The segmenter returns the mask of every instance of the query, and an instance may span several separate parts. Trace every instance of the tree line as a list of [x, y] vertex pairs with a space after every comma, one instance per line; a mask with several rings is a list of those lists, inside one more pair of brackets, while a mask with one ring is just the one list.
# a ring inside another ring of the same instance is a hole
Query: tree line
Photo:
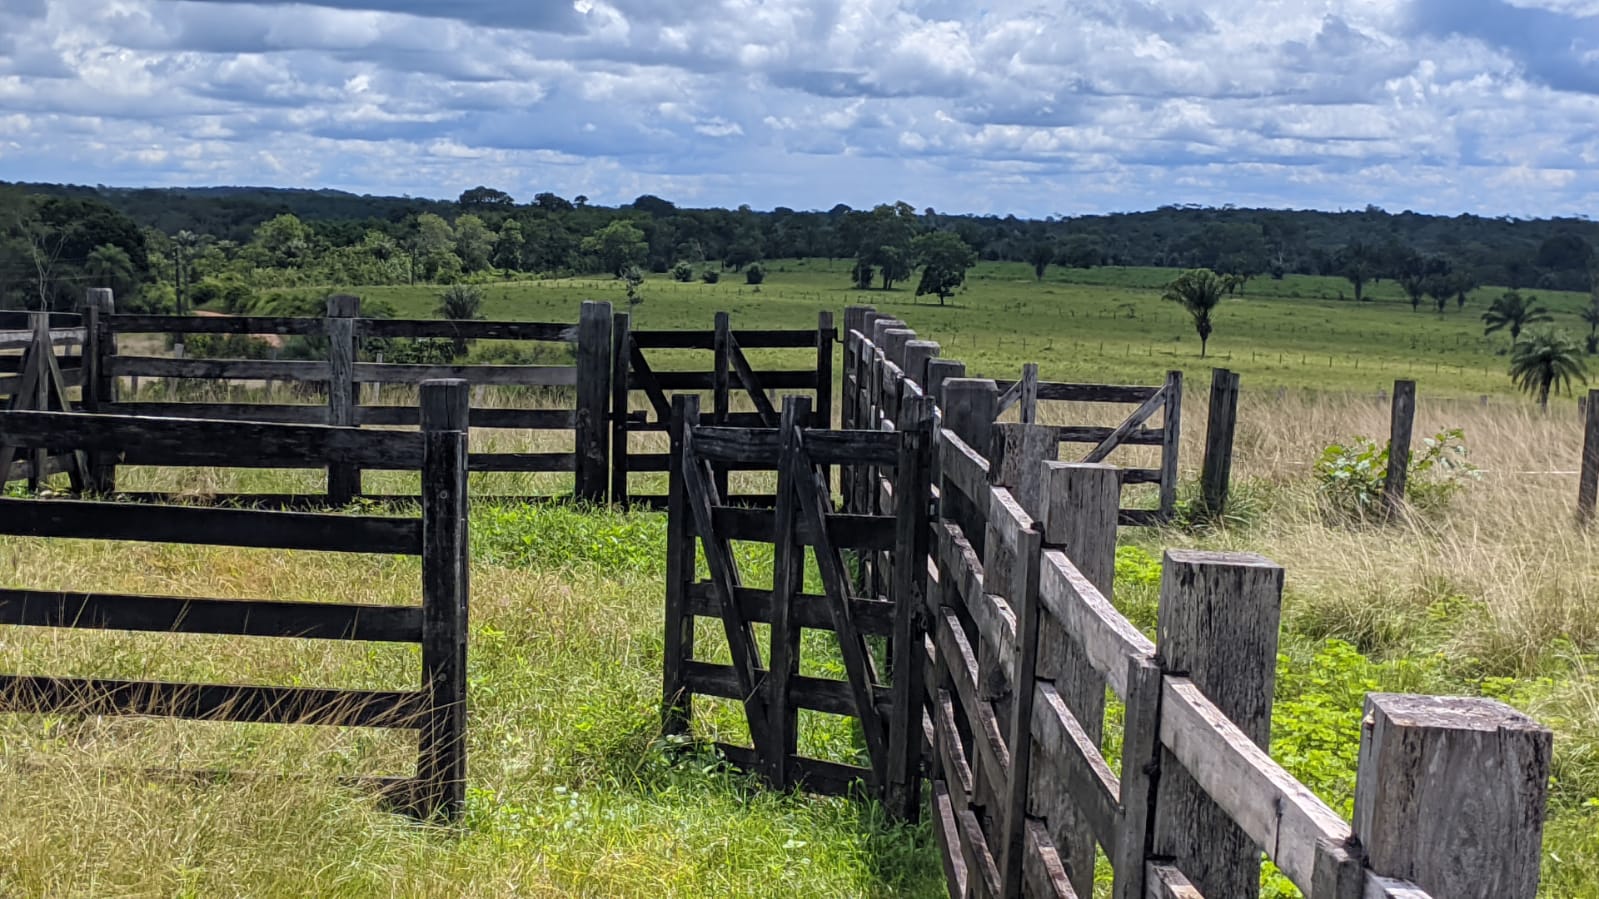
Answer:
[[311, 285], [450, 284], [524, 275], [667, 273], [690, 280], [744, 272], [765, 259], [818, 258], [853, 260], [850, 279], [861, 288], [890, 289], [903, 284], [945, 301], [977, 260], [1026, 262], [1041, 279], [1051, 266], [1143, 265], [1213, 270], [1239, 291], [1253, 278], [1301, 273], [1344, 277], [1356, 302], [1367, 299], [1369, 286], [1387, 277], [1402, 287], [1415, 309], [1459, 307], [1476, 286], [1587, 290], [1599, 226], [1582, 219], [1527, 220], [1392, 214], [1376, 208], [1339, 213], [1175, 206], [1145, 212], [1037, 219], [948, 214], [898, 201], [860, 210], [841, 204], [824, 211], [685, 208], [650, 194], [615, 208], [541, 191], [525, 202], [487, 186], [464, 191], [455, 201], [360, 196], [340, 192], [246, 188], [126, 189], [0, 183], [0, 306], [61, 308], [92, 285], [108, 286], [143, 308], [185, 310], [201, 304], [238, 305], [259, 289]]

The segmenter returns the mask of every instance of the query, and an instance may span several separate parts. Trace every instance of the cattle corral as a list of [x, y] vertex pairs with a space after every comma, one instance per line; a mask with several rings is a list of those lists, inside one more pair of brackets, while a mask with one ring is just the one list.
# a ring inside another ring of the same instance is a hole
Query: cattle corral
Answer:
[[[630, 501], [626, 471], [584, 459], [638, 457], [615, 448], [641, 416], [615, 399], [637, 389], [660, 426], [661, 402], [675, 408], [668, 508], [667, 729], [691, 729], [683, 696], [696, 691], [743, 700], [755, 746], [726, 753], [779, 787], [868, 785], [900, 816], [915, 817], [923, 770], [952, 895], [1089, 895], [1096, 842], [1116, 869], [1116, 895], [1236, 895], [1258, 877], [1258, 847], [1310, 896], [1423, 895], [1388, 878], [1415, 880], [1435, 895], [1465, 895], [1465, 881], [1498, 895], [1532, 895], [1538, 867], [1537, 837], [1523, 822], [1541, 818], [1549, 734], [1498, 705], [1373, 697], [1353, 829], [1261, 752], [1269, 716], [1282, 571], [1258, 558], [1169, 555], [1158, 639], [1153, 644], [1111, 606], [1107, 571], [1118, 525], [1151, 525], [1170, 518], [1175, 498], [1181, 379], [1156, 387], [1044, 384], [1025, 372], [1013, 385], [965, 377], [929, 343], [862, 308], [845, 316], [841, 431], [830, 431], [832, 327], [775, 336], [735, 332], [721, 315], [714, 330], [623, 341], [627, 321], [596, 303], [579, 318], [571, 469], [578, 498]], [[135, 426], [135, 418], [20, 411], [7, 414], [4, 441], [76, 469], [83, 487], [107, 486], [108, 465], [296, 463], [329, 469], [327, 496], [294, 504], [348, 500], [360, 494], [358, 473], [386, 462], [345, 449], [275, 456], [271, 425], [228, 424], [253, 436], [230, 444], [200, 422]], [[314, 407], [339, 435], [358, 425], [407, 426], [410, 415], [363, 421], [353, 399], [381, 373], [356, 360], [352, 322], [349, 358], [316, 369], [115, 360], [87, 349], [81, 365], [86, 407], [117, 402], [110, 378], [303, 377], [330, 385], [327, 407]], [[1506, 789], [1497, 818], [1469, 824], [1507, 837], [1492, 853], [1439, 838], [1412, 846], [1410, 832], [1465, 790], [1493, 787], [1489, 772], [1509, 762], [1532, 772]], [[869, 769], [848, 771], [793, 757], [794, 706], [861, 717]], [[832, 685], [796, 676], [795, 635], [805, 628], [836, 632], [848, 679]], [[1038, 400], [1122, 401], [1136, 407], [1117, 427], [1035, 424]], [[769, 596], [750, 595], [720, 541], [768, 540], [778, 560]], [[763, 380], [739, 349], [762, 338], [817, 353], [814, 371]], [[719, 618], [734, 652], [732, 667], [712, 670], [679, 641], [697, 615]], [[711, 349], [711, 371], [657, 376], [632, 358], [650, 344]], [[1401, 795], [1379, 784], [1416, 781], [1401, 745], [1419, 745], [1454, 759], [1451, 776]], [[1121, 777], [1100, 748], [1106, 686], [1126, 704]], [[756, 466], [776, 473], [776, 493], [729, 497], [727, 468]], [[1101, 462], [1122, 443], [1160, 449], [1157, 465], [1120, 471]], [[816, 551], [824, 594], [800, 594], [794, 583], [805, 549]], [[1511, 737], [1492, 754], [1474, 753], [1471, 733], [1486, 721]], [[1121, 510], [1123, 485], [1153, 484], [1156, 508]], [[459, 323], [383, 323], [402, 337], [442, 334]], [[710, 391], [713, 422], [694, 424], [695, 400], [666, 393]], [[844, 511], [828, 512], [830, 484], [815, 473], [838, 465]], [[762, 665], [750, 625], [770, 623], [770, 665]], [[711, 580], [693, 579], [692, 539], [703, 541]], [[397, 371], [408, 377], [499, 374], [466, 368]], [[772, 402], [768, 390], [810, 390], [816, 412], [801, 401]], [[1086, 463], [1052, 462], [1073, 442], [1092, 446]], [[113, 332], [91, 306], [82, 341]], [[922, 502], [898, 503], [919, 488], [940, 501], [936, 518]], [[139, 320], [128, 329], [180, 330], [187, 322]], [[67, 617], [17, 611], [22, 623], [63, 623]], [[843, 549], [853, 547], [861, 566], [845, 579]], [[753, 411], [734, 411], [735, 379]], [[205, 410], [239, 422], [252, 409]], [[199, 327], [265, 329], [265, 321]], [[110, 710], [162, 711], [129, 701]], [[994, 423], [1012, 405], [1020, 421]], [[1165, 423], [1146, 427], [1164, 407]]]

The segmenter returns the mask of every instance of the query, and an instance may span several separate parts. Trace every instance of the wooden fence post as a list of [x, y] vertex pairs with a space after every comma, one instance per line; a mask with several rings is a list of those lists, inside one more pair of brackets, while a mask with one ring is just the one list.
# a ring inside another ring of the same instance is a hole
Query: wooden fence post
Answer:
[[459, 815], [465, 800], [467, 695], [467, 622], [469, 591], [467, 460], [469, 401], [467, 381], [458, 379], [424, 381], [420, 387], [421, 426], [424, 439], [421, 500], [423, 535], [423, 689], [428, 697], [426, 719], [420, 732], [418, 774], [422, 793], [419, 811], [452, 820]]
[[[87, 412], [100, 412], [108, 404], [116, 402], [116, 379], [110, 375], [108, 359], [116, 354], [116, 338], [110, 327], [109, 317], [114, 311], [114, 296], [111, 288], [88, 288], [84, 305], [86, 340], [82, 356], [83, 370], [82, 405]], [[115, 492], [115, 456], [104, 452], [90, 452], [88, 456], [89, 470], [86, 474], [87, 487], [93, 493], [104, 495]]]
[[923, 385], [928, 396], [932, 397], [937, 405], [942, 406], [943, 386], [945, 382], [953, 378], [965, 378], [965, 366], [963, 362], [951, 359], [935, 358], [927, 362], [927, 383]]
[[1162, 426], [1163, 440], [1160, 471], [1159, 500], [1160, 517], [1164, 520], [1169, 520], [1175, 515], [1181, 426], [1181, 408], [1183, 396], [1183, 374], [1180, 370], [1168, 371], [1164, 389], [1166, 395]]
[[611, 395], [612, 309], [608, 302], [585, 301], [581, 306], [577, 353], [577, 402], [575, 436], [575, 497], [582, 502], [604, 503], [610, 474], [608, 449], [609, 437], [607, 425]]
[[[32, 408], [39, 411], [49, 411], [52, 385], [51, 370], [54, 348], [50, 332], [49, 311], [30, 312], [29, 319], [32, 329], [32, 349], [24, 357], [35, 370], [34, 396], [25, 401], [32, 403]], [[48, 449], [40, 448], [32, 452], [30, 471], [28, 482], [30, 491], [36, 494], [47, 479], [47, 466], [50, 458]]]
[[610, 420], [611, 424], [610, 453], [611, 482], [610, 489], [610, 503], [626, 507], [629, 501], [629, 426], [628, 417], [630, 413], [631, 330], [630, 313], [619, 312], [614, 314], [612, 323]]
[[[348, 427], [355, 425], [355, 408], [360, 396], [354, 377], [356, 341], [354, 328], [360, 305], [360, 297], [344, 294], [334, 294], [326, 299], [326, 328], [329, 345], [329, 380], [328, 384], [329, 424]], [[328, 466], [328, 503], [335, 505], [348, 505], [361, 491], [361, 471], [353, 465], [338, 463]]]
[[[1254, 554], [1170, 550], [1165, 555], [1157, 623], [1157, 652], [1169, 674], [1186, 677], [1260, 748], [1268, 748], [1278, 640], [1283, 569]], [[1204, 895], [1242, 899], [1258, 896], [1261, 854], [1247, 835], [1210, 799], [1168, 751], [1162, 750], [1156, 800], [1152, 851], [1183, 872]]]
[[[860, 425], [858, 411], [858, 390], [863, 386], [859, 381], [859, 347], [850, 340], [850, 333], [858, 331], [865, 337], [865, 314], [874, 310], [869, 306], [854, 305], [845, 307], [843, 331], [845, 385], [841, 403], [841, 426], [845, 429], [858, 429]], [[850, 495], [850, 491], [845, 491], [846, 496]]]
[[904, 364], [902, 368], [907, 378], [915, 382], [923, 391], [923, 396], [927, 395], [927, 363], [937, 357], [940, 351], [940, 346], [937, 342], [928, 340], [910, 340], [905, 345], [903, 352]]
[[[792, 615], [793, 599], [802, 589], [805, 548], [798, 538], [796, 526], [800, 511], [797, 490], [810, 488], [809, 483], [796, 483], [796, 466], [782, 465], [778, 473], [775, 505], [773, 581], [770, 632], [770, 656], [766, 681], [769, 728], [779, 752], [765, 758], [767, 781], [777, 789], [786, 789], [790, 782], [786, 763], [797, 751], [798, 710], [790, 704], [790, 681], [798, 672], [801, 628], [794, 626]], [[784, 397], [779, 427], [782, 459], [787, 459], [800, 448], [800, 431], [811, 417], [811, 398], [800, 396]]]
[[1399, 514], [1403, 507], [1411, 448], [1413, 423], [1415, 411], [1415, 382], [1410, 380], [1395, 380], [1392, 404], [1388, 464], [1382, 499], [1384, 513], [1389, 516]]
[[1203, 507], [1208, 515], [1219, 518], [1224, 514], [1229, 491], [1238, 402], [1239, 376], [1229, 370], [1218, 368], [1213, 370], [1201, 482]]
[[1552, 749], [1552, 733], [1536, 721], [1495, 700], [1384, 694], [1367, 695], [1352, 830], [1367, 853], [1367, 865], [1376, 875], [1405, 880], [1435, 896], [1453, 899], [1532, 899], [1538, 891], [1543, 826]]
[[927, 557], [929, 552], [933, 405], [927, 397], [906, 397], [896, 426], [901, 436], [894, 478], [895, 560], [889, 592], [895, 617], [890, 656], [892, 661], [891, 688], [893, 715], [890, 724], [886, 805], [892, 815], [914, 822], [920, 809], [921, 753], [923, 713], [925, 691], [923, 639], [927, 631]]
[[1019, 421], [1024, 424], [1036, 424], [1039, 382], [1038, 367], [1036, 363], [1027, 363], [1023, 365], [1021, 380], [1021, 392], [1019, 402]]
[[[997, 386], [992, 379], [955, 378], [942, 381], [942, 401], [943, 427], [949, 430], [985, 459], [990, 455], [998, 398]], [[981, 523], [986, 517], [987, 509], [976, 509], [953, 485], [945, 484], [941, 490], [942, 516], [958, 523], [979, 558], [983, 557], [986, 536]]]
[[669, 473], [663, 676], [663, 734], [670, 736], [689, 734], [693, 700], [687, 682], [687, 664], [694, 654], [695, 620], [688, 603], [688, 586], [695, 573], [695, 544], [688, 524], [690, 515], [683, 472], [684, 431], [700, 423], [699, 395], [674, 395], [669, 433], [671, 460]]
[[[721, 311], [715, 313], [713, 341], [713, 366], [712, 425], [723, 426], [727, 424], [731, 401], [730, 391], [732, 338], [729, 313]], [[729, 474], [725, 467], [712, 464], [711, 468], [717, 492], [724, 502], [729, 500]]]
[[[1119, 472], [1115, 466], [1101, 463], [1042, 462], [1037, 465], [1044, 477], [1043, 488], [1029, 512], [1042, 523], [1044, 547], [1061, 549], [1069, 560], [1108, 600], [1112, 596], [1120, 496]], [[1040, 680], [1049, 681], [1095, 746], [1102, 745], [1106, 684], [1076, 640], [1055, 616], [1044, 616], [1040, 623], [1037, 672]], [[1050, 834], [1061, 852], [1071, 883], [1080, 896], [1092, 896], [1096, 842], [1088, 821], [1076, 813], [1067, 784], [1056, 779], [1057, 769], [1047, 764], [1034, 764], [1031, 814], [1046, 821]]]
[[825, 429], [833, 428], [833, 394], [835, 329], [832, 311], [823, 310], [818, 313], [817, 344], [817, 369], [816, 405], [810, 426]]
[[1585, 525], [1594, 518], [1596, 499], [1599, 495], [1599, 390], [1591, 390], [1586, 398], [1584, 440], [1582, 455], [1578, 502], [1578, 520]]

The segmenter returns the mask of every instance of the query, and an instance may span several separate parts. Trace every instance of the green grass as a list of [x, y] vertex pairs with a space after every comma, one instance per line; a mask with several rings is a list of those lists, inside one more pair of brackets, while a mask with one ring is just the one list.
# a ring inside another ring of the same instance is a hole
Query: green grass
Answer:
[[[1452, 304], [1442, 316], [1430, 310], [1430, 299], [1415, 313], [1395, 283], [1368, 285], [1369, 302], [1354, 303], [1349, 283], [1339, 278], [1291, 275], [1279, 281], [1259, 277], [1217, 310], [1209, 358], [1202, 360], [1190, 320], [1180, 306], [1160, 300], [1161, 288], [1176, 272], [1157, 268], [1050, 269], [1042, 283], [1021, 263], [982, 263], [969, 274], [967, 286], [942, 308], [931, 297], [915, 298], [913, 287], [861, 291], [849, 287], [846, 261], [776, 260], [759, 292], [731, 272], [717, 285], [676, 283], [664, 275], [651, 275], [644, 288], [644, 302], [634, 310], [636, 328], [708, 328], [716, 311], [730, 311], [736, 327], [814, 327], [818, 310], [840, 313], [847, 304], [869, 304], [903, 318], [924, 337], [942, 342], [944, 356], [966, 361], [972, 373], [1013, 378], [1023, 362], [1038, 361], [1045, 379], [1156, 384], [1170, 368], [1201, 378], [1215, 364], [1240, 372], [1247, 390], [1281, 387], [1372, 393], [1400, 378], [1415, 378], [1423, 395], [1469, 396], [1510, 392], [1506, 335], [1483, 336], [1480, 315], [1503, 288], [1479, 288], [1461, 311]], [[572, 321], [582, 299], [606, 300], [625, 309], [622, 282], [597, 278], [488, 283], [485, 313], [490, 318]], [[402, 315], [431, 317], [439, 288], [432, 285], [360, 288], [363, 297], [389, 303]], [[1586, 296], [1532, 290], [1554, 313], [1559, 327], [1586, 333], [1577, 316]]]

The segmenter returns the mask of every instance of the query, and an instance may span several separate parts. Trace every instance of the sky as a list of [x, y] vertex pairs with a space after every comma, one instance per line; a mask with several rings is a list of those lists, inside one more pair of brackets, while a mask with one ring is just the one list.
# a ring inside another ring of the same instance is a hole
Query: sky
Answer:
[[1172, 204], [1404, 210], [1527, 217], [1593, 214], [1599, 207], [1599, 0], [977, 0], [319, 0], [303, 3], [135, 0], [0, 0], [0, 179], [119, 185], [260, 185], [451, 198], [480, 183], [527, 201], [543, 190], [614, 206], [650, 192], [683, 205], [813, 209], [904, 200], [917, 208], [1035, 217], [1146, 209]]

